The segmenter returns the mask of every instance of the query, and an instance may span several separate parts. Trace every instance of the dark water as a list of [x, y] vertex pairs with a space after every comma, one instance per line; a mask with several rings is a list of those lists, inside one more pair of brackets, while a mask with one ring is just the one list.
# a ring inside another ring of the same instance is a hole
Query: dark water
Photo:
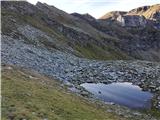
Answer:
[[81, 84], [85, 89], [92, 93], [98, 98], [106, 102], [111, 102], [117, 104], [126, 106], [130, 108], [141, 109], [149, 109], [151, 106], [151, 102], [152, 94], [149, 92], [144, 92], [140, 87], [133, 85], [130, 83], [124, 82], [126, 83], [116, 83], [108, 84], [108, 85], [100, 83], [96, 84], [92, 83], [87, 83]]

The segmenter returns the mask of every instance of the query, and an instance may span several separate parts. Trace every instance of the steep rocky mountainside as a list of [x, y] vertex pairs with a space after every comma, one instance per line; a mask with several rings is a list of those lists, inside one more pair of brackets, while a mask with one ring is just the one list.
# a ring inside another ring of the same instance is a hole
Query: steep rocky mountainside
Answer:
[[[112, 19], [107, 20], [105, 19], [101, 20], [97, 20], [88, 14], [84, 15], [76, 14], [69, 14], [52, 6], [38, 2], [35, 6], [29, 3], [25, 2], [6, 2], [2, 1], [2, 34], [6, 35], [11, 35], [15, 37], [21, 37], [25, 38], [25, 41], [29, 43], [33, 43], [36, 45], [43, 45], [49, 48], [53, 48], [73, 54], [77, 56], [82, 57], [94, 59], [106, 60], [110, 59], [137, 59], [146, 60], [159, 61], [160, 59], [159, 49], [160, 43], [159, 41], [160, 35], [159, 29], [157, 29], [151, 25], [145, 25], [145, 27], [124, 27], [119, 24]], [[32, 37], [28, 34], [34, 34], [31, 29], [36, 29], [42, 33], [40, 39], [37, 34], [37, 40], [34, 38], [29, 38]], [[122, 15], [123, 12], [116, 12], [116, 18], [118, 13]], [[140, 33], [144, 30], [143, 34]]]
[[[55, 7], [46, 5], [46, 4], [39, 3], [35, 6], [29, 3], [25, 2], [2, 2], [2, 26], [2, 33], [12, 35], [10, 34], [15, 34], [18, 38], [20, 35], [26, 38], [27, 41], [36, 42], [40, 41], [39, 42], [34, 44], [38, 45], [39, 43], [51, 48], [61, 49], [64, 51], [70, 51], [74, 54], [78, 56], [97, 59], [123, 59], [129, 58], [128, 55], [127, 55], [118, 48], [114, 47], [114, 45], [117, 41], [117, 39], [113, 37], [107, 35], [93, 27], [89, 24], [84, 21], [85, 20], [78, 19], [62, 11], [56, 9]], [[34, 28], [37, 29], [47, 35], [48, 37], [44, 39], [39, 39], [35, 41], [30, 39], [30, 35], [26, 36], [28, 35], [26, 34], [35, 34], [28, 30]], [[51, 38], [55, 40], [57, 41], [53, 43], [53, 40], [48, 40], [46, 39]], [[63, 44], [63, 46], [59, 46], [59, 44]], [[60, 21], [58, 16], [61, 16]], [[52, 14], [55, 13], [58, 12], [57, 14]], [[51, 11], [52, 12], [47, 12], [47, 11]], [[32, 28], [28, 28], [31, 26]], [[21, 29], [23, 30], [19, 30], [19, 28]], [[19, 35], [17, 35], [18, 32]]]

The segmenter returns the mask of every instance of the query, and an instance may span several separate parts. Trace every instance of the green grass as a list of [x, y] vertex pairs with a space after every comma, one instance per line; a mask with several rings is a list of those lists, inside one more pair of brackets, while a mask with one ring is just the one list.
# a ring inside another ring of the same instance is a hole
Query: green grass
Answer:
[[[29, 120], [40, 120], [46, 118], [49, 120], [121, 120], [125, 120], [125, 119], [116, 115], [109, 113], [107, 113], [105, 108], [89, 102], [81, 97], [75, 95], [62, 87], [60, 87], [60, 83], [56, 81], [40, 75], [37, 73], [30, 72], [25, 70], [20, 70], [16, 68], [10, 70], [6, 69], [8, 67], [2, 67], [2, 120], [6, 120], [9, 118], [14, 118], [14, 120], [26, 119]], [[30, 75], [34, 77], [34, 78], [29, 77]]]
[[123, 53], [119, 50], [117, 50], [109, 46], [100, 47], [93, 44], [87, 44], [86, 46], [76, 45], [75, 49], [81, 53], [84, 57], [91, 59], [105, 60], [109, 60], [124, 59], [129, 59], [128, 55], [127, 55]]
[[150, 115], [157, 117], [155, 118], [160, 119], [160, 111], [154, 108], [152, 109], [144, 112], [147, 114], [152, 114]]

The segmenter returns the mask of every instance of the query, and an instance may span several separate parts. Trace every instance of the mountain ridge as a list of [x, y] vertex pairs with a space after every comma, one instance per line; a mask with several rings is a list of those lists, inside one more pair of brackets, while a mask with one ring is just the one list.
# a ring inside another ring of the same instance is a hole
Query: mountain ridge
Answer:
[[[111, 19], [109, 18], [115, 19], [118, 17], [116, 16], [123, 15], [142, 15], [147, 19], [151, 19], [152, 20], [155, 13], [160, 11], [160, 4], [155, 4], [153, 5], [144, 6], [140, 7], [127, 11], [112, 11], [105, 14], [98, 19]], [[159, 19], [158, 17], [157, 19]]]

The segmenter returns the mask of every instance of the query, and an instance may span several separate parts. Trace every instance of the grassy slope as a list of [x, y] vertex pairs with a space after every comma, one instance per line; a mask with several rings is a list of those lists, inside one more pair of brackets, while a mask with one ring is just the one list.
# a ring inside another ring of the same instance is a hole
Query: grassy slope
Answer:
[[78, 45], [74, 48], [81, 53], [83, 57], [84, 56], [86, 58], [92, 59], [109, 60], [124, 59], [129, 59], [129, 57], [125, 54], [120, 51], [117, 51], [119, 50], [113, 48], [109, 46], [102, 47], [96, 46], [93, 44], [87, 44], [86, 46], [82, 46]]
[[[9, 67], [3, 67], [2, 70], [2, 120], [5, 120], [10, 116], [11, 119], [12, 117], [16, 120], [26, 118], [24, 119], [28, 119], [37, 120], [47, 118], [50, 120], [117, 120], [121, 119], [125, 120], [124, 118], [105, 112], [104, 108], [101, 107], [95, 104], [89, 102], [81, 97], [75, 95], [69, 92], [65, 89], [59, 86], [61, 85], [56, 81], [40, 75], [36, 73], [30, 72], [25, 70], [11, 69], [12, 70], [6, 69]], [[31, 75], [33, 77], [28, 77]]]

